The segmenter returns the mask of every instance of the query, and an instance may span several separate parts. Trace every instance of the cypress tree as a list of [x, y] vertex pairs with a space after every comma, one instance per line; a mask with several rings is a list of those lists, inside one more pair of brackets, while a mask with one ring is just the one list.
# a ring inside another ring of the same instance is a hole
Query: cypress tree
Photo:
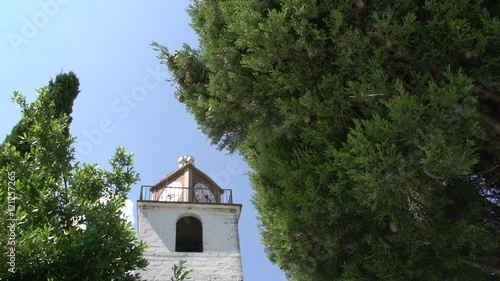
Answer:
[[219, 148], [240, 153], [252, 168], [251, 180], [255, 190], [254, 203], [260, 215], [262, 240], [270, 259], [281, 267], [292, 280], [489, 280], [497, 278], [500, 273], [499, 163], [500, 159], [499, 100], [500, 82], [500, 2], [491, 0], [477, 1], [404, 0], [400, 1], [328, 1], [296, 0], [295, 1], [194, 1], [188, 11], [192, 18], [192, 26], [200, 37], [200, 49], [187, 46], [172, 53], [161, 44], [153, 43], [178, 86], [175, 95], [195, 117], [201, 129]]
[[[46, 112], [47, 118], [56, 118], [64, 116], [68, 116], [68, 126], [66, 134], [69, 135], [69, 126], [72, 120], [71, 116], [73, 103], [79, 92], [79, 81], [77, 77], [72, 71], [68, 73], [62, 73], [56, 76], [55, 80], [50, 79], [48, 86], [48, 94], [44, 95], [42, 98], [54, 103], [53, 112]], [[27, 132], [29, 127], [33, 124], [32, 120], [26, 119], [21, 119], [13, 128], [10, 134], [6, 136], [5, 140], [0, 147], [0, 151], [4, 151], [5, 143], [9, 143], [13, 146], [23, 155], [30, 150], [30, 145], [23, 141], [23, 135]], [[0, 157], [0, 167], [7, 165], [7, 161], [5, 157]]]

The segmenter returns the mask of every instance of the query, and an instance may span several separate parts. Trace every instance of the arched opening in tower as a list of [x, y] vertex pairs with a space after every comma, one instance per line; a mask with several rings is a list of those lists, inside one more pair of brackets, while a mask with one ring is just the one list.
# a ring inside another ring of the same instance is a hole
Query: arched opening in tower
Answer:
[[176, 241], [175, 252], [203, 252], [203, 233], [202, 224], [200, 220], [192, 216], [181, 217], [177, 222], [176, 227]]

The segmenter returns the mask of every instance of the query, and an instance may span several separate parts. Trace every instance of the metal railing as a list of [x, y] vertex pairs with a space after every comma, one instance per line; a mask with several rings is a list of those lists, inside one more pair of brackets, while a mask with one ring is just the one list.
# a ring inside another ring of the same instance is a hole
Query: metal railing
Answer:
[[199, 203], [226, 204], [233, 204], [232, 191], [231, 189], [192, 188], [184, 187], [164, 187], [153, 190], [154, 186], [146, 185], [141, 185], [141, 192], [139, 198], [140, 201], [174, 202]]

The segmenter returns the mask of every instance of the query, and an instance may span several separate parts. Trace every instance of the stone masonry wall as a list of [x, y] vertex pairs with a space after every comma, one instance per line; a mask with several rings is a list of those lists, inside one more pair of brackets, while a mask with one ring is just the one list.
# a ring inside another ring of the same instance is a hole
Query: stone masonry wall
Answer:
[[[196, 281], [243, 281], [242, 267], [238, 231], [238, 218], [242, 205], [191, 204], [181, 203], [138, 202], [138, 213], [139, 239], [147, 242], [148, 248], [144, 255], [150, 263], [146, 271], [141, 272], [142, 280], [169, 280], [172, 275], [172, 266], [182, 260], [187, 260], [186, 267], [194, 270], [189, 280]], [[176, 228], [177, 220], [185, 216], [194, 216], [201, 221], [203, 228], [203, 246], [204, 252], [198, 253], [175, 252]]]

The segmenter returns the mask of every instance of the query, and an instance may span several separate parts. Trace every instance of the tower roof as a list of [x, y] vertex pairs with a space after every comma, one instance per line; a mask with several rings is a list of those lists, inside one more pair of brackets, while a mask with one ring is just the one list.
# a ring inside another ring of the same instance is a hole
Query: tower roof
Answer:
[[218, 189], [222, 195], [224, 191], [217, 183], [201, 170], [195, 167], [194, 162], [194, 158], [190, 156], [183, 156], [179, 158], [180, 167], [163, 178], [151, 188], [151, 191], [164, 187], [168, 183], [182, 175], [189, 169], [195, 174], [211, 185], [212, 187]]

